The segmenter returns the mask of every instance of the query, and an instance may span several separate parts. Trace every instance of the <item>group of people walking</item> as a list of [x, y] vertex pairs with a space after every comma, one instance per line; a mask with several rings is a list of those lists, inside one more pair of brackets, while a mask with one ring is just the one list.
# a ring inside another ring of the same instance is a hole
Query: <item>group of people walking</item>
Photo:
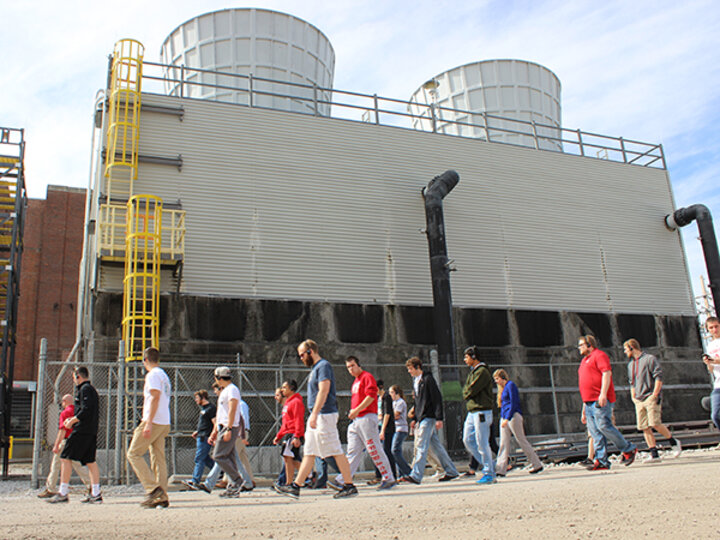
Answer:
[[[409, 409], [400, 385], [392, 385], [385, 394], [384, 383], [365, 370], [356, 356], [348, 356], [344, 364], [353, 379], [347, 436], [347, 450], [344, 454], [338, 430], [339, 411], [333, 368], [320, 354], [317, 342], [307, 339], [297, 346], [298, 359], [311, 370], [307, 387], [308, 418], [296, 381], [287, 379], [276, 392], [276, 399], [283, 404], [281, 426], [273, 441], [279, 448], [285, 466], [273, 488], [277, 493], [298, 499], [315, 468], [315, 487], [326, 484], [336, 491], [334, 498], [352, 497], [359, 492], [352, 481], [367, 451], [375, 467], [377, 490], [388, 490], [400, 483], [421, 484], [427, 463], [429, 459], [441, 473], [437, 481], [446, 482], [461, 476], [437, 434], [443, 427], [443, 399], [436, 381], [417, 356], [407, 360], [405, 366], [412, 380], [414, 403]], [[468, 347], [462, 357], [469, 370], [462, 392], [467, 411], [463, 429], [463, 442], [481, 474], [477, 484], [492, 484], [507, 473], [513, 436], [528, 459], [530, 475], [543, 471], [543, 464], [525, 435], [518, 387], [502, 368], [491, 373], [478, 348]], [[205, 390], [196, 391], [195, 400], [200, 409], [199, 425], [192, 435], [196, 440], [195, 467], [186, 487], [211, 493], [223, 471], [228, 479], [221, 497], [235, 497], [256, 487], [245, 451], [250, 416], [228, 366], [215, 368], [213, 388], [218, 399], [216, 408]], [[89, 489], [82, 503], [101, 503], [100, 476], [95, 457], [99, 415], [98, 393], [90, 382], [88, 368], [80, 365], [74, 368], [75, 398], [63, 395], [58, 434], [53, 447], [54, 458], [44, 491], [37, 495], [53, 504], [68, 502], [69, 478], [74, 467]], [[151, 347], [144, 351], [142, 365], [146, 368], [142, 420], [134, 431], [126, 458], [146, 491], [141, 507], [149, 508], [169, 506], [165, 440], [170, 430], [170, 379], [160, 367], [159, 350]], [[587, 425], [592, 453], [587, 467], [594, 471], [610, 469], [608, 441], [622, 451], [621, 463], [628, 466], [634, 462], [639, 449], [615, 428], [613, 410], [616, 399], [610, 361], [591, 334], [579, 338], [577, 347], [582, 357], [578, 370], [578, 385], [582, 401], [581, 421]], [[676, 457], [681, 454], [681, 444], [661, 421], [662, 373], [658, 358], [643, 351], [635, 338], [624, 342], [631, 396], [636, 409], [637, 429], [642, 431], [648, 448], [648, 461], [660, 460], [654, 431], [666, 439]], [[710, 316], [705, 325], [712, 338], [703, 360], [715, 380], [711, 398], [711, 419], [720, 430], [720, 319]], [[495, 407], [500, 411], [500, 446], [495, 460], [490, 446]], [[412, 464], [405, 460], [402, 444], [414, 429], [415, 442]], [[338, 475], [325, 481], [328, 463], [337, 469]], [[205, 481], [201, 481], [205, 467], [212, 469]], [[54, 491], [59, 469], [60, 489]], [[88, 466], [87, 477], [78, 465]], [[150, 454], [150, 467], [145, 460], [145, 453]]]

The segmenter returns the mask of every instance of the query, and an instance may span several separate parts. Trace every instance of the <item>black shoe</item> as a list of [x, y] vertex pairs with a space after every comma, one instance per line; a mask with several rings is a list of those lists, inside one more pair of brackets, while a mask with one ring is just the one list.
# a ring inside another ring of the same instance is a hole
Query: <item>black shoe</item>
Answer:
[[633, 451], [623, 453], [621, 463], [622, 463], [626, 466], [630, 466], [635, 460], [638, 451], [636, 447], [635, 449], [631, 450]]
[[352, 484], [345, 484], [342, 489], [342, 490], [334, 494], [332, 498], [343, 498], [355, 496], [358, 494], [357, 488]]
[[445, 474], [444, 476], [438, 479], [438, 482], [445, 482], [453, 480], [459, 477], [457, 476], [459, 475], [451, 475]]
[[579, 462], [579, 464], [586, 467], [594, 464], [594, 461], [588, 458], [585, 459]]
[[609, 464], [603, 464], [596, 460], [593, 464], [586, 468], [590, 471], [605, 470], [609, 470], [610, 468]]
[[460, 476], [465, 477], [475, 477], [476, 475], [476, 473], [471, 471], [467, 471]]
[[541, 465], [540, 467], [531, 469], [529, 472], [531, 474], [535, 474], [539, 473], [544, 470], [544, 467]]
[[419, 481], [415, 480], [412, 476], [408, 475], [407, 475], [400, 478], [399, 482], [405, 483], [409, 483], [419, 485], [420, 483]]
[[276, 492], [282, 495], [288, 496], [295, 499], [299, 499], [300, 488], [297, 484], [293, 483], [289, 485], [280, 486], [276, 485], [275, 489]]
[[249, 492], [253, 491], [254, 487], [253, 485], [248, 486], [247, 484], [243, 484], [240, 488], [239, 492]]

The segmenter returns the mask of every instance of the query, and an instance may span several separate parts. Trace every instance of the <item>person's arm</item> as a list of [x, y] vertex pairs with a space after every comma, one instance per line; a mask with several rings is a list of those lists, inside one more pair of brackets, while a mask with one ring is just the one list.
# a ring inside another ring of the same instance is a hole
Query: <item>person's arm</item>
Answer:
[[161, 393], [159, 389], [150, 389], [150, 401], [148, 418], [145, 424], [142, 435], [146, 438], [149, 438], [151, 434], [152, 424], [158, 409], [159, 405], [160, 395]]
[[300, 447], [305, 428], [304, 421], [304, 406], [301, 400], [299, 400], [293, 404], [293, 412], [294, 424], [292, 427], [293, 438], [292, 443], [295, 448]]
[[314, 406], [309, 418], [309, 424], [311, 428], [316, 429], [317, 427], [317, 418], [328, 397], [331, 386], [331, 382], [329, 378], [318, 382], [318, 394], [317, 394]]
[[434, 407], [434, 415], [436, 422], [436, 429], [439, 430], [443, 428], [443, 405], [442, 396], [436, 383], [433, 377], [428, 377], [426, 387], [428, 391], [428, 395]]
[[581, 411], [581, 423], [585, 425], [587, 422], [585, 406], [585, 403], [583, 403]]
[[52, 450], [53, 453], [56, 454], [59, 452], [59, 447], [62, 441], [65, 437], [66, 430], [63, 428], [59, 428], [54, 444]]
[[367, 395], [363, 400], [355, 409], [351, 409], [348, 414], [348, 419], [354, 420], [359, 414], [361, 412], [368, 407], [375, 401], [377, 400], [377, 396]]
[[601, 408], [607, 405], [607, 396], [612, 378], [612, 372], [609, 370], [602, 373], [602, 378], [600, 394], [598, 398], [598, 404]]
[[656, 401], [658, 400], [660, 395], [661, 389], [663, 384], [661, 379], [655, 379], [654, 389], [652, 394]]
[[384, 441], [385, 437], [385, 432], [389, 423], [390, 418], [390, 414], [387, 414], [383, 415], [383, 420], [382, 427], [380, 433], [380, 440]]
[[231, 440], [232, 435], [231, 431], [233, 426], [234, 420], [236, 415], [239, 402], [237, 398], [231, 398], [229, 401], [228, 424], [227, 428], [223, 436], [223, 441], [227, 442]]

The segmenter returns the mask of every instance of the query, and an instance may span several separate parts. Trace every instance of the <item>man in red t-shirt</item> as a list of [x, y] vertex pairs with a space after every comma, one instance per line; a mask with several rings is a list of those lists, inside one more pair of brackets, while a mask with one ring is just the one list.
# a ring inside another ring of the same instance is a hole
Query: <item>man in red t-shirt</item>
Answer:
[[612, 411], [615, 401], [615, 397], [610, 360], [604, 352], [598, 349], [596, 340], [592, 334], [580, 337], [578, 344], [579, 353], [583, 356], [578, 371], [579, 389], [583, 403], [581, 421], [586, 424], [593, 439], [595, 451], [595, 462], [588, 466], [588, 470], [605, 470], [610, 468], [607, 449], [607, 443], [608, 439], [620, 449], [623, 455], [622, 462], [627, 466], [633, 463], [637, 452], [636, 446], [625, 439], [612, 422]]
[[[67, 394], [62, 397], [61, 404], [61, 411], [59, 419], [59, 429], [52, 449], [53, 455], [51, 466], [46, 482], [46, 488], [37, 496], [40, 498], [50, 498], [56, 495], [57, 481], [60, 469], [60, 456], [65, 445], [66, 439], [73, 430], [64, 428], [65, 420], [74, 417], [74, 412], [73, 397]], [[90, 489], [90, 483], [88, 471], [78, 462], [71, 461], [73, 468], [86, 486]]]
[[301, 395], [297, 391], [297, 382], [293, 380], [286, 380], [281, 387], [281, 393], [285, 400], [282, 411], [282, 421], [280, 429], [274, 439], [273, 444], [281, 445], [281, 454], [285, 463], [286, 479], [286, 486], [293, 483], [295, 472], [299, 469], [301, 462], [300, 448], [302, 444], [305, 431], [305, 409]]
[[[347, 433], [347, 458], [350, 464], [351, 473], [354, 475], [363, 459], [363, 454], [366, 449], [382, 477], [382, 481], [377, 488], [381, 490], [390, 489], [396, 485], [395, 477], [391, 469], [389, 461], [379, 437], [378, 418], [378, 389], [375, 379], [371, 374], [360, 367], [358, 359], [354, 356], [349, 356], [346, 360], [346, 366], [350, 374], [355, 378], [352, 386], [351, 399], [351, 409], [347, 417], [351, 420]], [[342, 475], [338, 475], [334, 481], [329, 480], [327, 484], [337, 490], [341, 489], [344, 483]]]

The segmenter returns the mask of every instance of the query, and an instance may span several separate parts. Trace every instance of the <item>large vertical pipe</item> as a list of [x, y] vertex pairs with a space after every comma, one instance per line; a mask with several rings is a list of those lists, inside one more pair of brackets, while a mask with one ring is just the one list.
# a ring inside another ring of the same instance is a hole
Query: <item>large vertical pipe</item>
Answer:
[[115, 442], [114, 471], [113, 484], [117, 485], [121, 484], [122, 474], [122, 462], [125, 452], [123, 441], [123, 421], [125, 417], [125, 408], [124, 404], [125, 390], [125, 374], [127, 367], [125, 359], [125, 352], [124, 343], [121, 339], [118, 344], [117, 377], [116, 407], [115, 430]]
[[[425, 202], [426, 222], [426, 233], [428, 241], [433, 295], [433, 316], [435, 335], [438, 351], [438, 357], [440, 365], [445, 366], [455, 365], [455, 347], [450, 280], [450, 270], [448, 262], [444, 222], [443, 199], [459, 183], [459, 176], [454, 170], [449, 170], [444, 173], [432, 179], [422, 191]], [[458, 380], [458, 368], [446, 369], [444, 380]]]
[[665, 224], [671, 230], [690, 224], [693, 220], [697, 221], [699, 233], [709, 279], [709, 285], [713, 299], [716, 315], [720, 306], [720, 257], [711, 212], [705, 205], [697, 204], [679, 209], [665, 217]]

